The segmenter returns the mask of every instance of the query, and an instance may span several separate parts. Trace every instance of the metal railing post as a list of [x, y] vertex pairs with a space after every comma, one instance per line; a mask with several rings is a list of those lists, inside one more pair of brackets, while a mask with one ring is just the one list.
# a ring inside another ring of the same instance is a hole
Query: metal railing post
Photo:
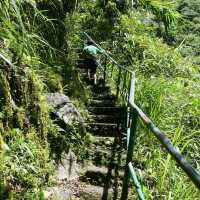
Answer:
[[107, 67], [107, 57], [105, 57], [104, 68], [104, 72], [103, 83], [105, 86], [106, 81], [106, 77]]
[[126, 163], [125, 171], [124, 176], [123, 183], [122, 192], [120, 200], [126, 200], [128, 196], [128, 188], [130, 176], [129, 175], [129, 169], [128, 165], [131, 161], [132, 163], [133, 152], [135, 137], [136, 133], [137, 125], [138, 114], [135, 109], [131, 108], [131, 120], [130, 135], [128, 145], [128, 149]]
[[127, 78], [127, 73], [129, 72], [125, 71], [124, 75], [123, 84], [123, 90], [126, 86]]
[[114, 63], [112, 63], [111, 72], [111, 79], [113, 75], [113, 73]]
[[117, 83], [117, 86], [116, 99], [118, 99], [120, 86], [121, 76], [121, 71], [122, 71], [120, 67], [119, 70]]
[[135, 186], [135, 190], [136, 189], [139, 200], [145, 200], [144, 195], [142, 191], [142, 189], [137, 177], [136, 173], [133, 166], [131, 162], [128, 164], [128, 165], [130, 173], [130, 176]]

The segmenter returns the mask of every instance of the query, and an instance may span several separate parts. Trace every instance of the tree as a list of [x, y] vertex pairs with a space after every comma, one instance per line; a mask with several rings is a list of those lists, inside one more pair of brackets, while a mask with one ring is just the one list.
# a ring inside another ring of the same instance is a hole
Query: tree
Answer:
[[160, 21], [164, 24], [165, 30], [166, 35], [169, 36], [169, 30], [172, 24], [173, 24], [178, 20], [176, 19], [180, 18], [180, 14], [176, 11], [174, 4], [172, 2], [168, 2], [157, 0], [140, 0], [140, 2], [143, 6], [145, 8], [153, 13], [157, 18]]

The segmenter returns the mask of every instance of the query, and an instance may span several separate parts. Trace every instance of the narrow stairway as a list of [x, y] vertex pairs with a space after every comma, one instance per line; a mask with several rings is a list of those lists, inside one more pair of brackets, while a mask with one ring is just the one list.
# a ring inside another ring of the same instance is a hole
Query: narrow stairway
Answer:
[[89, 151], [89, 163], [84, 176], [82, 176], [81, 181], [99, 190], [99, 195], [94, 199], [94, 196], [88, 196], [88, 199], [100, 200], [100, 199], [105, 200], [117, 199], [120, 186], [123, 174], [122, 166], [124, 165], [126, 156], [123, 152], [122, 135], [121, 135], [124, 119], [124, 115], [125, 113], [123, 108], [116, 105], [116, 100], [115, 96], [111, 94], [110, 88], [104, 85], [102, 80], [100, 79], [97, 85], [93, 85], [93, 80], [89, 80], [87, 74], [87, 69], [83, 67], [79, 69], [81, 79], [86, 83], [88, 88], [90, 89], [92, 98], [89, 102], [88, 109], [90, 115], [89, 120], [87, 123], [87, 128], [88, 132], [92, 134], [92, 143], [91, 147]]

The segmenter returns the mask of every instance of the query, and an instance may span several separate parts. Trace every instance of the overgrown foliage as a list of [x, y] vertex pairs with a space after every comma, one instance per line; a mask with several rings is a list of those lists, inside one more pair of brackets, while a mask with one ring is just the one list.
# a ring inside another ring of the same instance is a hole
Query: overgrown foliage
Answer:
[[175, 29], [175, 32], [176, 36], [175, 36], [179, 50], [184, 57], [192, 57], [193, 59], [193, 63], [199, 66], [200, 62], [200, 41], [199, 35], [200, 29], [200, 1], [198, 0], [193, 1], [181, 0], [177, 6], [177, 10], [181, 13], [183, 19], [179, 22], [179, 26]]
[[[0, 54], [8, 59], [12, 64], [8, 64], [5, 60], [1, 58], [0, 63], [0, 161], [0, 199], [42, 199], [42, 189], [50, 183], [52, 178], [55, 162], [61, 154], [70, 148], [74, 148], [78, 155], [80, 149], [85, 145], [83, 139], [85, 135], [80, 135], [78, 131], [73, 126], [65, 130], [61, 130], [54, 120], [50, 120], [50, 111], [45, 98], [45, 93], [50, 92], [64, 92], [74, 98], [81, 97], [85, 98], [84, 88], [81, 84], [77, 74], [73, 69], [75, 65], [76, 56], [75, 52], [70, 51], [71, 46], [70, 44], [75, 27], [73, 23], [73, 13], [76, 8], [77, 1], [36, 1], [22, 0], [12, 1], [6, 0], [0, 2], [0, 24], [1, 28], [0, 39]], [[60, 143], [59, 139], [63, 141], [63, 145], [54, 146], [55, 140]], [[81, 150], [81, 157], [85, 153]], [[83, 106], [83, 102], [78, 104]], [[76, 92], [73, 91], [76, 86]]]
[[[72, 48], [82, 47], [85, 39], [80, 32], [84, 31], [88, 33], [117, 59], [119, 63], [136, 72], [137, 77], [136, 84], [136, 101], [162, 131], [166, 133], [173, 143], [192, 164], [195, 168], [199, 169], [200, 155], [199, 127], [200, 121], [199, 72], [197, 67], [199, 56], [199, 1], [193, 1], [181, 0], [175, 3], [167, 0], [163, 1], [159, 0], [124, 1], [112, 0], [85, 1], [33, 0], [21, 0], [13, 1], [5, 0], [0, 3], [0, 52], [16, 65], [15, 69], [1, 60], [0, 65], [0, 166], [0, 198], [6, 199], [38, 199], [42, 198], [41, 188], [50, 183], [53, 166], [50, 158], [51, 154], [55, 158], [56, 153], [60, 154], [70, 147], [76, 147], [77, 154], [81, 152], [80, 156], [84, 158], [84, 148], [85, 142], [81, 139], [86, 136], [80, 134], [74, 126], [62, 131], [49, 116], [49, 110], [44, 97], [44, 92], [63, 92], [71, 96], [78, 105], [82, 105], [82, 100], [87, 101], [85, 90], [79, 79], [75, 66], [78, 55]], [[144, 192], [147, 199], [199, 199], [199, 192], [165, 152], [155, 138], [140, 123], [138, 131], [134, 156], [135, 165], [142, 182]]]

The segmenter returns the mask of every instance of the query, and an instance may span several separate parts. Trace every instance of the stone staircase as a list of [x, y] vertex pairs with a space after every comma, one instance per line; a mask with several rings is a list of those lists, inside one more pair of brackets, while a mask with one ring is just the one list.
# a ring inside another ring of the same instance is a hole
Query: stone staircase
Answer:
[[87, 130], [92, 136], [91, 147], [89, 150], [89, 164], [80, 180], [88, 186], [92, 188], [98, 189], [98, 196], [94, 192], [93, 196], [88, 197], [88, 199], [95, 200], [111, 200], [119, 198], [119, 192], [121, 187], [123, 174], [123, 167], [125, 163], [126, 156], [125, 152], [123, 148], [123, 140], [121, 132], [123, 131], [123, 125], [125, 117], [125, 110], [120, 106], [116, 105], [116, 100], [114, 95], [112, 95], [109, 87], [104, 85], [102, 80], [99, 80], [99, 84], [93, 86], [93, 81], [89, 80], [87, 76], [87, 72], [86, 68], [82, 67], [79, 70], [81, 79], [87, 84], [87, 86], [91, 92], [91, 98], [88, 106], [89, 118], [87, 124]]

